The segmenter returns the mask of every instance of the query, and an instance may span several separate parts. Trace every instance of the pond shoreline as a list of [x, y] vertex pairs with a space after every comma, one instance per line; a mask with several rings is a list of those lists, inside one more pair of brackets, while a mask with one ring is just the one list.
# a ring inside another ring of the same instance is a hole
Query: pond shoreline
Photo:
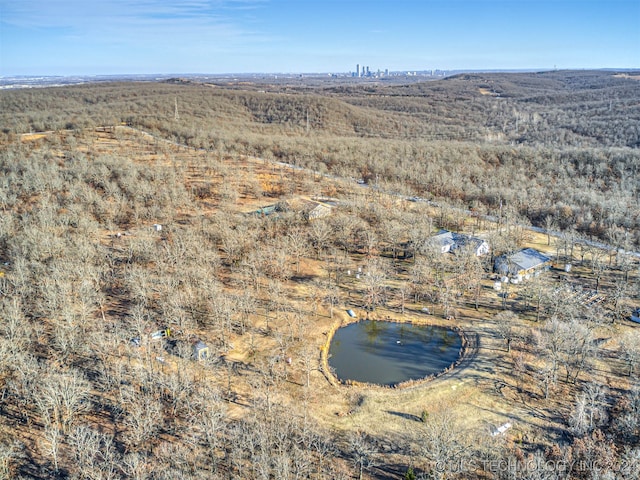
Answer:
[[[373, 388], [383, 390], [399, 390], [424, 385], [451, 372], [456, 368], [464, 361], [469, 350], [469, 340], [464, 330], [457, 325], [453, 326], [437, 322], [416, 321], [412, 319], [402, 320], [393, 319], [388, 317], [383, 319], [359, 319], [355, 318], [335, 322], [327, 333], [327, 337], [324, 343], [321, 347], [321, 371], [332, 386], [337, 387], [362, 387]], [[338, 329], [362, 321], [367, 321], [386, 322], [400, 324], [410, 324], [420, 326], [433, 326], [448, 329], [458, 334], [461, 340], [461, 344], [456, 360], [440, 371], [415, 380], [408, 380], [391, 385], [387, 385], [351, 380], [342, 381], [333, 373], [329, 364], [329, 350], [335, 334]]]

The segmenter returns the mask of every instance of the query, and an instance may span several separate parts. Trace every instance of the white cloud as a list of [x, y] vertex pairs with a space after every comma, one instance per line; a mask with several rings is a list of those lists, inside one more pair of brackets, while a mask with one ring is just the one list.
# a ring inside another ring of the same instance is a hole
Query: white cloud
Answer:
[[3, 34], [3, 44], [11, 45], [11, 51], [5, 55], [5, 68], [8, 72], [31, 71], [67, 71], [80, 72], [141, 71], [199, 71], [235, 68], [245, 52], [256, 52], [278, 39], [273, 34], [265, 32], [260, 9], [269, 6], [270, 0], [0, 0], [0, 30]]
[[269, 41], [269, 37], [258, 31], [250, 12], [267, 4], [262, 0], [110, 0], [106, 1], [82, 0], [0, 0], [3, 23], [25, 30], [52, 35], [60, 41], [73, 42], [84, 42], [98, 48], [121, 47], [129, 45], [134, 49], [138, 48], [151, 50], [159, 45], [167, 49], [167, 54], [184, 50], [187, 54], [205, 50], [209, 51], [218, 49]]
[[96, 33], [94, 29], [112, 31], [140, 28], [148, 30], [154, 28], [171, 28], [175, 30], [210, 27], [220, 27], [226, 34], [243, 33], [242, 20], [235, 12], [247, 9], [253, 9], [265, 4], [263, 0], [135, 0], [111, 0], [105, 1], [83, 0], [0, 0], [1, 20], [5, 24], [24, 29], [56, 29], [87, 35]]

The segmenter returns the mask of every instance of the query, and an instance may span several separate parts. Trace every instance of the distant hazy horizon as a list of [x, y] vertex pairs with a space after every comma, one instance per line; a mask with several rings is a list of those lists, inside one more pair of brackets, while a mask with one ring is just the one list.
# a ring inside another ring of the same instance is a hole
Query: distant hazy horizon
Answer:
[[356, 64], [371, 71], [483, 70], [636, 69], [640, 67], [640, 0], [447, 0], [183, 0], [112, 0], [105, 2], [78, 0], [0, 0], [0, 76], [75, 76], [106, 75], [350, 73], [356, 71]]

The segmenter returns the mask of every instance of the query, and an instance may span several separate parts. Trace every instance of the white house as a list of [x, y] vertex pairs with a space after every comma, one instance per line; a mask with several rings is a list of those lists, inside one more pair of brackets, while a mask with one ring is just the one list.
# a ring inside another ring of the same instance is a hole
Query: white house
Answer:
[[471, 248], [477, 257], [487, 254], [490, 248], [488, 242], [482, 239], [468, 235], [449, 231], [447, 230], [442, 230], [428, 240], [429, 243], [439, 249], [440, 249], [441, 253], [456, 253], [456, 251], [465, 248]]

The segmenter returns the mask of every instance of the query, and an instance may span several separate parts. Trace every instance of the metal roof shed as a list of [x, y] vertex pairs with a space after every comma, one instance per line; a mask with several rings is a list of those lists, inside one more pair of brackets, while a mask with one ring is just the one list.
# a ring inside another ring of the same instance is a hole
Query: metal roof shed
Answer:
[[517, 266], [521, 270], [530, 270], [538, 268], [549, 262], [551, 259], [537, 250], [530, 248], [526, 248], [512, 255], [510, 259], [513, 264]]
[[510, 255], [502, 255], [496, 259], [494, 267], [495, 271], [503, 275], [511, 274], [512, 275], [519, 275], [529, 273], [540, 269], [547, 266], [551, 259], [537, 250], [531, 248], [527, 248]]
[[194, 344], [193, 351], [193, 355], [194, 359], [201, 361], [209, 357], [209, 347], [203, 342], [199, 340]]

